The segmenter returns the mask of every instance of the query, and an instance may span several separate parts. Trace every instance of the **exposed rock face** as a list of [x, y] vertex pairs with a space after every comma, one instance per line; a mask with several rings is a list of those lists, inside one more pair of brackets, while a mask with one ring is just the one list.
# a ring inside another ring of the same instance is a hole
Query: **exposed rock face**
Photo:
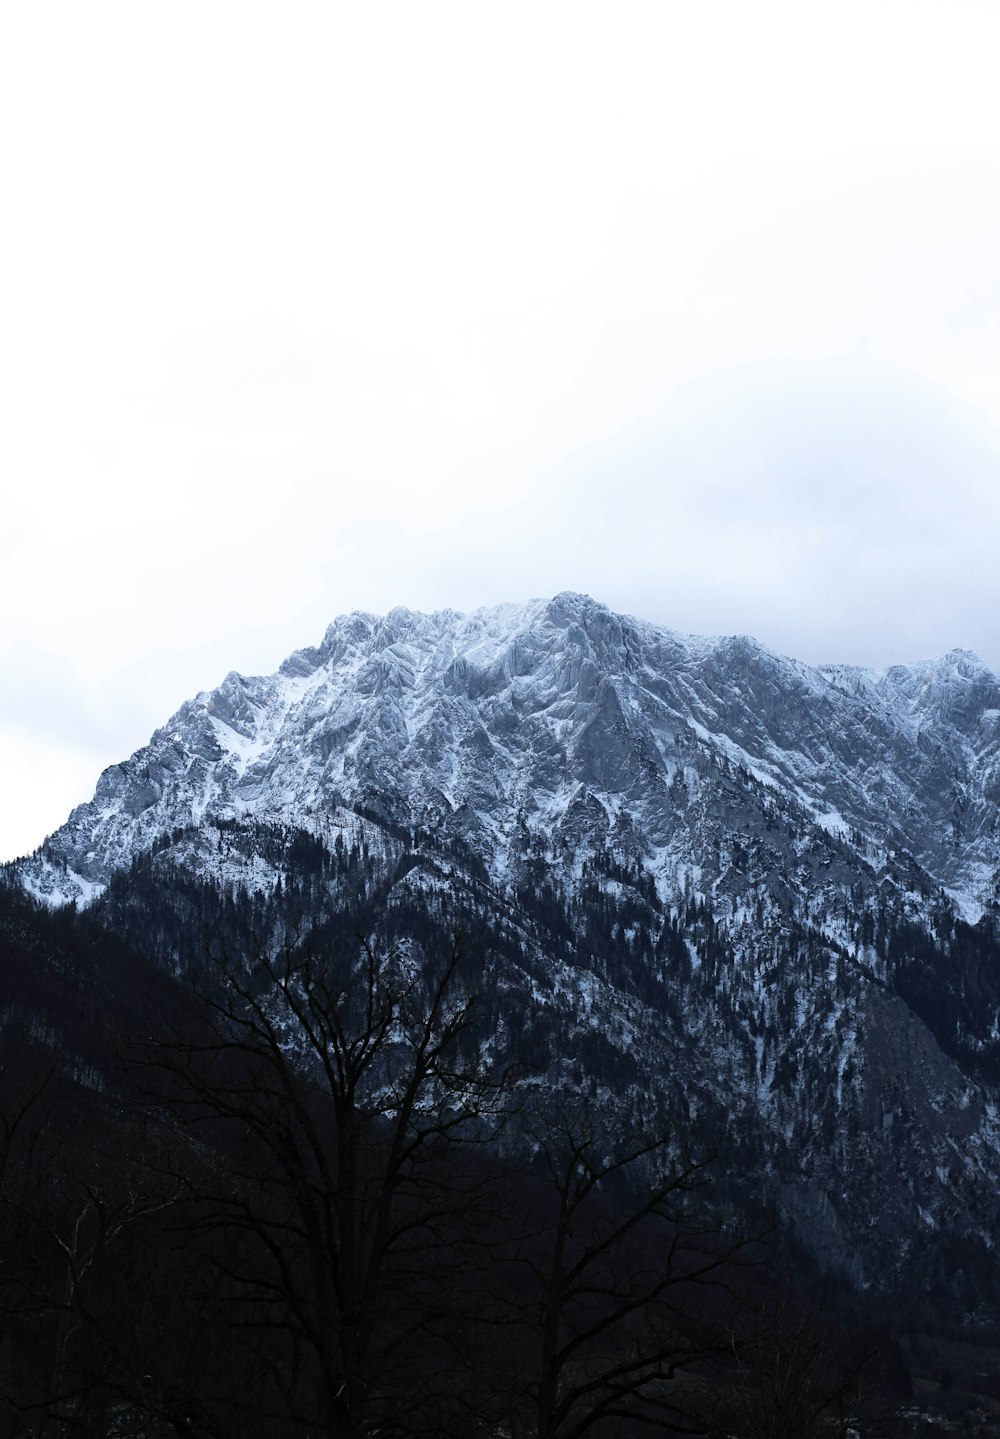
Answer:
[[[104, 772], [95, 793], [18, 873], [26, 889], [52, 902], [95, 899], [117, 871], [156, 849], [160, 866], [177, 865], [220, 884], [266, 889], [289, 877], [287, 865], [231, 838], [262, 823], [306, 829], [328, 842], [366, 830], [374, 867], [398, 865], [416, 829], [454, 846], [487, 877], [495, 905], [516, 914], [537, 975], [548, 967], [552, 993], [531, 992], [531, 1003], [560, 1012], [564, 1046], [591, 1026], [638, 1053], [686, 1100], [695, 1125], [712, 1110], [750, 1137], [757, 1177], [820, 1258], [867, 1284], [904, 1264], [924, 1234], [944, 1232], [992, 1245], [1000, 1186], [1000, 999], [995, 920], [1000, 866], [1000, 682], [975, 656], [960, 650], [920, 665], [873, 671], [842, 665], [815, 669], [771, 653], [748, 637], [688, 638], [613, 612], [583, 596], [563, 593], [552, 600], [460, 614], [351, 614], [332, 623], [319, 647], [296, 652], [269, 678], [229, 677], [186, 704], [129, 760]], [[552, 884], [576, 945], [559, 947], [523, 910], [526, 891]], [[605, 940], [587, 939], [597, 905]]]
[[[213, 816], [257, 815], [330, 831], [341, 807], [361, 802], [402, 821], [428, 819], [447, 825], [466, 807], [480, 820], [484, 856], [503, 873], [520, 823], [547, 837], [556, 832], [582, 846], [618, 825], [668, 898], [688, 880], [709, 895], [741, 888], [723, 835], [752, 837], [789, 826], [808, 851], [833, 838], [842, 863], [863, 865], [905, 889], [917, 873], [925, 887], [944, 887], [972, 919], [996, 899], [1000, 841], [1000, 682], [974, 655], [958, 650], [930, 663], [878, 672], [843, 666], [815, 669], [775, 655], [745, 636], [710, 640], [684, 637], [614, 613], [585, 597], [565, 593], [550, 601], [461, 614], [348, 615], [331, 625], [320, 648], [298, 651], [269, 678], [228, 675], [219, 688], [187, 703], [131, 759], [103, 773], [94, 800], [77, 808], [49, 844], [49, 853], [88, 882], [87, 892], [165, 833]], [[37, 858], [21, 868], [25, 884], [43, 893], [55, 878]], [[73, 897], [73, 875], [60, 876], [52, 893]]]

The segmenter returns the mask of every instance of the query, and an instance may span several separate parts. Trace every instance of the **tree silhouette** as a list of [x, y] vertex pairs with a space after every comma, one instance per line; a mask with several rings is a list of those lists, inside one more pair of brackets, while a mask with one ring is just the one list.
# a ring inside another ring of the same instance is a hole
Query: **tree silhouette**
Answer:
[[242, 961], [224, 952], [212, 956], [200, 988], [201, 1011], [191, 1034], [133, 1049], [129, 1059], [148, 1092], [202, 1132], [216, 1159], [185, 1175], [197, 1231], [229, 1236], [229, 1248], [212, 1260], [229, 1287], [232, 1309], [274, 1336], [268, 1402], [319, 1432], [353, 1438], [377, 1421], [387, 1430], [404, 1397], [393, 1391], [393, 1376], [406, 1373], [411, 1415], [445, 1366], [434, 1344], [448, 1306], [448, 1274], [485, 1190], [484, 1175], [459, 1152], [491, 1137], [504, 1106], [503, 1084], [472, 1034], [475, 1000], [462, 981], [463, 947], [456, 934], [447, 955], [425, 964], [397, 949], [382, 950], [364, 939], [353, 953], [331, 954], [290, 939], [274, 957], [260, 949]]
[[573, 1097], [547, 1102], [528, 1129], [535, 1153], [520, 1195], [521, 1211], [500, 1262], [493, 1267], [499, 1287], [488, 1310], [498, 1328], [508, 1325], [515, 1334], [506, 1371], [497, 1376], [501, 1405], [505, 1397], [514, 1433], [539, 1439], [575, 1439], [592, 1431], [615, 1433], [615, 1424], [670, 1430], [682, 1421], [686, 1403], [677, 1375], [714, 1353], [719, 1339], [707, 1286], [726, 1296], [732, 1265], [747, 1250], [743, 1239], [723, 1240], [716, 1223], [705, 1220], [696, 1199], [707, 1179], [707, 1161], [679, 1160], [668, 1136], [635, 1137], [594, 1103]]

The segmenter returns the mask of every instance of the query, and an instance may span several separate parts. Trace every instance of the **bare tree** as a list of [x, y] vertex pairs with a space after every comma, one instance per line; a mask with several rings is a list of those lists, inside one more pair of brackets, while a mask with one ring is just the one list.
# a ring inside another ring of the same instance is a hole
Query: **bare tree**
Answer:
[[[484, 1186], [481, 1173], [456, 1152], [488, 1139], [503, 1108], [503, 1088], [473, 1031], [474, 997], [462, 982], [463, 947], [456, 934], [447, 954], [430, 964], [364, 939], [351, 954], [331, 954], [291, 939], [273, 956], [259, 949], [243, 961], [225, 953], [211, 957], [200, 994], [201, 1010], [193, 1033], [132, 1051], [129, 1061], [158, 1100], [204, 1131], [207, 1151], [226, 1158], [200, 1166], [190, 1177], [191, 1221], [200, 1232], [231, 1237], [210, 1259], [227, 1286], [233, 1312], [245, 1312], [247, 1326], [272, 1335], [267, 1382], [253, 1402], [301, 1424], [305, 1433], [358, 1437], [377, 1421], [383, 1433], [412, 1429], [421, 1394], [446, 1361], [433, 1342], [447, 1299], [448, 1271], [460, 1248], [458, 1218], [474, 1212]], [[393, 1377], [405, 1371], [410, 1388], [405, 1424], [393, 1393]], [[416, 1350], [424, 1356], [419, 1375], [411, 1361]]]
[[667, 1136], [637, 1137], [620, 1131], [612, 1115], [600, 1115], [591, 1103], [564, 1101], [532, 1127], [535, 1158], [525, 1185], [528, 1221], [509, 1245], [499, 1270], [507, 1291], [490, 1306], [497, 1327], [509, 1326], [518, 1336], [508, 1348], [509, 1364], [499, 1383], [507, 1388], [517, 1433], [537, 1439], [575, 1439], [591, 1432], [620, 1433], [622, 1425], [668, 1430], [682, 1424], [686, 1406], [677, 1373], [703, 1360], [717, 1345], [717, 1328], [710, 1320], [709, 1285], [724, 1292], [730, 1266], [743, 1250], [743, 1240], [723, 1240], [717, 1224], [700, 1217], [696, 1196], [708, 1178], [706, 1162], [678, 1160]]
[[841, 1439], [865, 1411], [879, 1407], [878, 1362], [882, 1352], [881, 1341], [869, 1332], [847, 1329], [819, 1302], [803, 1303], [786, 1280], [750, 1290], [726, 1327], [724, 1343], [703, 1379], [702, 1431], [711, 1439]]

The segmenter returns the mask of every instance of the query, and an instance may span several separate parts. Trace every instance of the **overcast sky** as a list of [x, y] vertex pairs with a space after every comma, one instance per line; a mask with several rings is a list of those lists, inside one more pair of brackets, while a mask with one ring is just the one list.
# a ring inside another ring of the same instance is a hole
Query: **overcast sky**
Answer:
[[477, 4], [122, 3], [6, 4], [0, 19], [0, 472], [5, 480], [0, 546], [0, 858], [31, 849], [92, 791], [100, 769], [134, 751], [181, 701], [234, 669], [266, 673], [348, 608], [462, 608], [579, 588], [618, 608], [688, 632], [747, 632], [798, 658], [888, 664], [969, 646], [1000, 668], [1000, 86], [1000, 8], [991, 0], [919, 0]]

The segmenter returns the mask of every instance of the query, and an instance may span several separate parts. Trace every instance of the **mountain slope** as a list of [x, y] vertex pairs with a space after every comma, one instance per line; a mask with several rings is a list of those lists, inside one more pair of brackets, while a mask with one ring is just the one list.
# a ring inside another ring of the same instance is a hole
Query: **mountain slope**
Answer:
[[719, 1154], [726, 1202], [776, 1208], [816, 1258], [862, 1285], [904, 1291], [920, 1258], [963, 1312], [987, 1313], [1000, 1188], [1000, 973], [997, 922], [1000, 683], [974, 656], [958, 650], [930, 663], [875, 672], [844, 666], [814, 669], [771, 653], [749, 638], [692, 639], [614, 613], [584, 596], [567, 595], [465, 615], [347, 615], [330, 626], [320, 647], [295, 653], [272, 677], [227, 679], [183, 706], [137, 755], [102, 774], [95, 797], [13, 873], [27, 890], [51, 903], [75, 899], [134, 942], [176, 956], [196, 931], [278, 933], [285, 925], [385, 921], [427, 945], [456, 912], [477, 927], [494, 1030], [562, 1083], [583, 1085]]
[[103, 773], [94, 800], [77, 808], [39, 856], [21, 865], [22, 882], [40, 895], [88, 900], [119, 867], [177, 828], [246, 815], [299, 824], [332, 837], [346, 809], [362, 804], [395, 821], [432, 824], [471, 839], [497, 875], [509, 872], [525, 829], [578, 852], [612, 841], [640, 855], [665, 899], [689, 882], [706, 893], [722, 890], [733, 858], [721, 852], [726, 815], [737, 807], [742, 833], [773, 829], [774, 812], [810, 846], [829, 834], [865, 865], [905, 890], [915, 861], [923, 885], [946, 888], [972, 919], [996, 899], [1000, 841], [1000, 682], [976, 657], [958, 650], [932, 663], [877, 672], [841, 667], [815, 670], [773, 654], [748, 638], [692, 639], [614, 614], [585, 597], [561, 594], [553, 600], [459, 615], [349, 615], [332, 624], [319, 648], [293, 654], [274, 676], [249, 679], [231, 672], [219, 687], [184, 705], [130, 760]]

